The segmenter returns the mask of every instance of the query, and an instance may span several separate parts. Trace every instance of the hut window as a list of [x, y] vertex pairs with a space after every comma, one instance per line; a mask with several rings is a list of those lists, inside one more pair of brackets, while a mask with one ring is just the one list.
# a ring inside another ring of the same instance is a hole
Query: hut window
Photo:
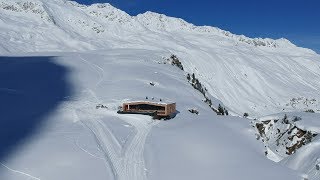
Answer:
[[165, 107], [161, 106], [152, 105], [146, 104], [139, 104], [137, 105], [130, 105], [130, 109], [133, 110], [133, 109], [140, 110], [151, 110], [164, 111], [165, 109]]

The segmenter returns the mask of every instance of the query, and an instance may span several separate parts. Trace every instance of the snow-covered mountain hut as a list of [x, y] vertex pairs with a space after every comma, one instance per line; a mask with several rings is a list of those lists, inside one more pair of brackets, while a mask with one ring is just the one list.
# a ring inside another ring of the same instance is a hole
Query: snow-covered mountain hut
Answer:
[[155, 115], [161, 117], [168, 117], [173, 116], [176, 112], [176, 103], [170, 102], [166, 102], [160, 101], [162, 102], [141, 101], [132, 101], [134, 102], [129, 102], [123, 103], [122, 107], [122, 111], [119, 113], [125, 113], [140, 114], [144, 114]]

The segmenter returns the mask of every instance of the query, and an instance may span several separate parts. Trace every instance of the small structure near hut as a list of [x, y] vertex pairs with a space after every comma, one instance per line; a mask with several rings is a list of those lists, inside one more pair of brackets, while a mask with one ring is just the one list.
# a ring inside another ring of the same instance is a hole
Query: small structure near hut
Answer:
[[150, 115], [157, 119], [166, 118], [170, 118], [174, 116], [176, 112], [176, 103], [169, 102], [165, 102], [161, 101], [162, 102], [141, 101], [132, 101], [134, 102], [129, 102], [123, 103], [122, 108], [122, 110], [119, 110], [118, 113], [121, 114], [139, 114]]

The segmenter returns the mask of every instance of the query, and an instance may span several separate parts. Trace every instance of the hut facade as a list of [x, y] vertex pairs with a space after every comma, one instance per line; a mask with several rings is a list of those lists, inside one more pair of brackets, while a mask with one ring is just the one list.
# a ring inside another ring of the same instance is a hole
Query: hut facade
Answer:
[[157, 102], [141, 101], [137, 101], [133, 102], [129, 102], [123, 103], [122, 110], [121, 114], [122, 113], [126, 113], [141, 114], [155, 115], [161, 117], [167, 117], [171, 116], [176, 113], [176, 103]]

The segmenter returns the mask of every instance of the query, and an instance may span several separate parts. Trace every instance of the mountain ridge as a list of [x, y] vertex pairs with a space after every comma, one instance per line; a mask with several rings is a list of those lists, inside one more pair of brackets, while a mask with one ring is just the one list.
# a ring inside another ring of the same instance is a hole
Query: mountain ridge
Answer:
[[[14, 11], [17, 13], [25, 12], [29, 14], [31, 12], [35, 14], [40, 14], [41, 18], [48, 21], [50, 24], [51, 20], [54, 24], [54, 15], [49, 15], [46, 7], [48, 3], [58, 4], [62, 6], [68, 6], [70, 5], [81, 10], [89, 17], [91, 17], [90, 21], [96, 21], [98, 20], [93, 18], [98, 18], [102, 23], [96, 27], [93, 27], [93, 31], [100, 33], [104, 33], [106, 29], [102, 27], [104, 23], [117, 22], [117, 25], [128, 25], [124, 27], [126, 28], [130, 27], [136, 29], [137, 28], [141, 30], [146, 29], [159, 32], [168, 31], [188, 31], [194, 33], [203, 33], [212, 35], [216, 35], [232, 39], [238, 43], [245, 43], [254, 46], [259, 46], [277, 48], [286, 48], [288, 47], [295, 48], [296, 46], [288, 40], [283, 38], [278, 39], [264, 38], [250, 38], [243, 35], [237, 35], [219, 28], [210, 26], [197, 26], [180, 18], [171, 17], [161, 14], [149, 11], [135, 16], [131, 16], [125, 12], [116, 8], [108, 3], [99, 3], [88, 5], [83, 5], [74, 1], [56, 0], [45, 1], [39, 0], [14, 0], [9, 2], [2, 0], [0, 6], [4, 11]], [[314, 51], [305, 49], [311, 53], [315, 53]]]

